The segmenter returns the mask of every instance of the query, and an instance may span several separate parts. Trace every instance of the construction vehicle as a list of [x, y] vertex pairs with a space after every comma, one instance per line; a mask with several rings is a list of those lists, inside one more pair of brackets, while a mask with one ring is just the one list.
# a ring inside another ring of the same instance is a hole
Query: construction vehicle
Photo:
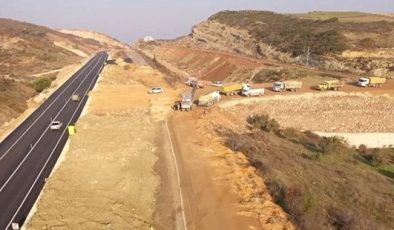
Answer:
[[272, 86], [273, 91], [277, 92], [281, 92], [289, 90], [290, 91], [294, 92], [301, 88], [302, 88], [302, 82], [298, 81], [278, 81], [273, 83], [273, 88]]
[[241, 94], [244, 96], [250, 97], [251, 96], [260, 96], [264, 95], [265, 89], [263, 88], [257, 88], [253, 89], [249, 87], [244, 87]]
[[365, 87], [380, 87], [386, 82], [386, 78], [380, 77], [360, 77], [357, 83], [358, 86]]
[[189, 111], [192, 109], [194, 102], [194, 98], [195, 92], [196, 92], [198, 87], [195, 85], [194, 84], [192, 91], [184, 93], [182, 96], [182, 97], [181, 101], [176, 101], [173, 107], [175, 110], [184, 111]]
[[198, 105], [201, 106], [210, 106], [219, 101], [220, 101], [221, 97], [220, 93], [219, 91], [215, 91], [208, 94], [200, 96], [198, 100]]
[[203, 88], [206, 84], [206, 82], [204, 81], [202, 81], [194, 77], [189, 77], [185, 83], [187, 85], [193, 87], [193, 86], [197, 86], [199, 88]]
[[337, 91], [341, 89], [344, 86], [344, 82], [343, 81], [335, 80], [329, 80], [321, 83], [315, 87], [316, 89], [321, 91], [328, 90], [333, 90]]
[[234, 95], [239, 93], [243, 90], [247, 88], [250, 88], [250, 86], [246, 84], [231, 84], [233, 85], [229, 85], [220, 87], [220, 93], [225, 95], [228, 96]]

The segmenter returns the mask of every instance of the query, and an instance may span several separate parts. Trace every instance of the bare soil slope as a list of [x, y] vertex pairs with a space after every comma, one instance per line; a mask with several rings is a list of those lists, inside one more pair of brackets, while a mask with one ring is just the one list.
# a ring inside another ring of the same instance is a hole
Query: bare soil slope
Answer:
[[27, 109], [27, 100], [37, 93], [33, 89], [31, 83], [39, 76], [49, 76], [56, 79], [57, 72], [64, 67], [69, 65], [78, 63], [98, 50], [104, 47], [96, 41], [58, 32], [49, 28], [28, 23], [7, 19], [0, 19], [0, 107], [2, 108], [0, 114], [0, 126], [12, 118], [14, 118]]

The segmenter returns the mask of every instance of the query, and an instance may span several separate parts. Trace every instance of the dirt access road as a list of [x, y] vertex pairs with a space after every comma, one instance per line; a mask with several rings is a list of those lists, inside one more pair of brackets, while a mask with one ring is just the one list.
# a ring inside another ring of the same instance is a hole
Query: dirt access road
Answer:
[[206, 229], [210, 230], [221, 229], [290, 229], [294, 228], [287, 216], [272, 200], [267, 191], [263, 189], [264, 185], [261, 179], [254, 173], [254, 169], [250, 167], [243, 168], [247, 161], [243, 158], [243, 166], [239, 167], [240, 159], [231, 156], [232, 152], [227, 149], [210, 133], [201, 126], [197, 126], [199, 118], [190, 113], [176, 113], [167, 121], [174, 151], [178, 165], [184, 202], [187, 229]]

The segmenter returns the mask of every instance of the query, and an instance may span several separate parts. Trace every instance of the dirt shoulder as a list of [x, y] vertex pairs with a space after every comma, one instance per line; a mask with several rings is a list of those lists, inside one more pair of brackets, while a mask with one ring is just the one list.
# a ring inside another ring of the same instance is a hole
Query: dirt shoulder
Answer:
[[69, 150], [61, 156], [65, 159], [49, 179], [40, 199], [37, 205], [37, 211], [27, 225], [27, 229], [104, 229], [150, 229], [154, 222], [154, 215], [156, 200], [156, 193], [161, 180], [154, 170], [158, 158], [156, 139], [161, 127], [161, 122], [153, 116], [160, 111], [162, 118], [164, 112], [158, 109], [152, 111], [152, 102], [161, 95], [146, 95], [147, 89], [143, 82], [153, 80], [157, 83], [161, 82], [161, 75], [152, 69], [124, 63], [117, 65], [107, 65], [104, 70], [95, 89], [91, 92], [88, 107], [76, 125], [77, 134], [70, 138]]

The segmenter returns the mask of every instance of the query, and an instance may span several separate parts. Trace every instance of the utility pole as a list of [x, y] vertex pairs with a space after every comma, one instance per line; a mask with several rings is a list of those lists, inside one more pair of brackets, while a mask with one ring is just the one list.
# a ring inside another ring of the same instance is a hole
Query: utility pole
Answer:
[[306, 66], [309, 66], [310, 50], [310, 47], [307, 48], [306, 59]]

